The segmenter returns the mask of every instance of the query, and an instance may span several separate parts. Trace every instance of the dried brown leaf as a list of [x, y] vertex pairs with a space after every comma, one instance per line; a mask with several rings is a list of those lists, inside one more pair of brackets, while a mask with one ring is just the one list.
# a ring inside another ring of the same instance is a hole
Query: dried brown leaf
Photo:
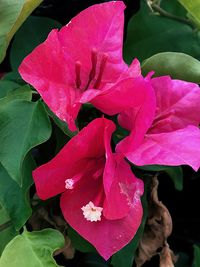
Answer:
[[54, 252], [54, 256], [59, 255], [60, 253], [64, 253], [63, 254], [66, 259], [73, 259], [75, 254], [75, 250], [72, 245], [71, 242], [71, 241], [68, 236], [65, 236], [65, 244], [64, 248], [57, 250]]
[[145, 262], [151, 259], [151, 258], [159, 253], [158, 251], [162, 249], [165, 245], [166, 240], [172, 231], [172, 220], [169, 212], [165, 205], [158, 199], [158, 180], [156, 175], [152, 181], [151, 195], [150, 195], [148, 211], [148, 216], [143, 236], [139, 244], [138, 253], [136, 259], [135, 258], [136, 266], [138, 267], [142, 266]]
[[174, 267], [174, 262], [176, 262], [177, 258], [174, 254], [172, 250], [170, 250], [169, 246], [166, 241], [166, 243], [162, 250], [160, 254], [160, 267]]

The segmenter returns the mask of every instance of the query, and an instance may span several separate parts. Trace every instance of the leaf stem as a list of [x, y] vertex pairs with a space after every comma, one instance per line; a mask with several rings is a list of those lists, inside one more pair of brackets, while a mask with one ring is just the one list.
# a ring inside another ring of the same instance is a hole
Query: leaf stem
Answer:
[[159, 15], [175, 20], [179, 22], [181, 22], [189, 26], [193, 29], [195, 29], [195, 27], [192, 22], [188, 19], [174, 15], [166, 11], [159, 6], [160, 5], [154, 4], [152, 2], [151, 7], [151, 8], [155, 11], [159, 13]]

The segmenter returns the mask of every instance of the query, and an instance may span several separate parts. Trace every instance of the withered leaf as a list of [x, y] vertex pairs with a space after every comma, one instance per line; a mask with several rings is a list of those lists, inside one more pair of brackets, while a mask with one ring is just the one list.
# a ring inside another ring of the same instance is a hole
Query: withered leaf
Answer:
[[[151, 193], [149, 199], [148, 216], [143, 236], [139, 244], [138, 251], [137, 255], [135, 259], [136, 265], [138, 267], [142, 266], [146, 261], [150, 260], [153, 256], [158, 255], [161, 250], [165, 247], [166, 241], [168, 237], [172, 231], [172, 220], [169, 212], [165, 205], [158, 199], [158, 180], [156, 175], [152, 180]], [[166, 265], [160, 265], [163, 267], [169, 267]], [[166, 251], [164, 250], [163, 254]]]

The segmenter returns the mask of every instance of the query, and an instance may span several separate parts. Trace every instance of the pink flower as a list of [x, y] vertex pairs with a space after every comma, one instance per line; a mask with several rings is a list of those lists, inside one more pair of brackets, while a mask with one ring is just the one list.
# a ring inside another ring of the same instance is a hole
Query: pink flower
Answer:
[[124, 160], [120, 154], [113, 154], [110, 145], [110, 140], [115, 127], [113, 122], [104, 118], [100, 118], [94, 120], [84, 128], [64, 146], [64, 148], [48, 163], [37, 168], [33, 173], [34, 180], [36, 185], [37, 193], [41, 199], [47, 199], [61, 193], [61, 197], [60, 204], [62, 212], [66, 220], [79, 234], [92, 243], [99, 253], [106, 259], [130, 242], [134, 236], [141, 222], [142, 214], [142, 207], [140, 197], [143, 192], [143, 182], [134, 176], [128, 163]]
[[[129, 129], [131, 132], [130, 136], [118, 144], [117, 151], [123, 152], [130, 161], [137, 165], [149, 165], [153, 164], [174, 166], [184, 164], [190, 165], [196, 171], [200, 166], [200, 131], [198, 127], [200, 122], [200, 87], [196, 84], [179, 80], [172, 80], [168, 75], [150, 80], [155, 91], [157, 104], [156, 112], [152, 124], [147, 124], [147, 126], [144, 130], [145, 134], [137, 143], [132, 137], [135, 133], [137, 124], [133, 125]], [[126, 112], [126, 114], [122, 114], [123, 126], [127, 127], [128, 122], [135, 120], [143, 123], [142, 118], [135, 108], [131, 112]]]
[[135, 59], [129, 68], [123, 60], [122, 55], [124, 12], [125, 4], [121, 1], [113, 1], [105, 3], [94, 5], [83, 11], [74, 18], [65, 26], [60, 31], [56, 30], [51, 31], [46, 41], [33, 50], [33, 52], [25, 58], [20, 67], [19, 71], [23, 79], [35, 87], [51, 110], [62, 120], [66, 121], [71, 131], [76, 130], [75, 120], [82, 104], [83, 103], [89, 102], [106, 114], [113, 115], [121, 112], [124, 108], [140, 105], [143, 100], [146, 90], [146, 83], [141, 75], [139, 62]]

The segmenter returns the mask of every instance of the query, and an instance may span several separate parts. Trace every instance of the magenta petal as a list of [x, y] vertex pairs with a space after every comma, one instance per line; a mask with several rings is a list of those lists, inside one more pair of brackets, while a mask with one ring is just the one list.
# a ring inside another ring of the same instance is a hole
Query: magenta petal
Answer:
[[132, 62], [130, 66], [129, 67], [129, 72], [131, 75], [131, 77], [137, 77], [141, 76], [141, 68], [139, 60], [136, 58], [132, 61]]
[[168, 76], [163, 76], [151, 80], [153, 86], [156, 94], [157, 106], [156, 114], [155, 119], [149, 133], [155, 133], [168, 132], [183, 128], [189, 125], [199, 126], [200, 120], [200, 89], [197, 84], [179, 80], [173, 80]]
[[105, 128], [104, 140], [105, 152], [105, 156], [106, 160], [105, 165], [103, 176], [103, 184], [105, 193], [107, 196], [107, 194], [110, 190], [110, 188], [115, 178], [114, 174], [116, 165], [116, 161], [110, 145], [112, 132], [111, 132], [108, 127], [106, 130]]
[[89, 89], [85, 91], [82, 95], [79, 101], [80, 103], [84, 103], [91, 102], [91, 100], [102, 93], [102, 92], [101, 90], [93, 89]]
[[[101, 255], [106, 259], [129, 243], [136, 233], [142, 218], [142, 207], [140, 197], [143, 192], [143, 182], [135, 177], [132, 173], [129, 165], [120, 154], [113, 154], [110, 145], [111, 136], [115, 128], [114, 123], [104, 118], [96, 119], [90, 123], [68, 142], [56, 157], [48, 163], [36, 169], [33, 173], [34, 180], [36, 185], [37, 192], [40, 198], [45, 199], [53, 196], [62, 192], [60, 204], [65, 219], [79, 234], [92, 243]], [[106, 161], [105, 172], [103, 170]]]
[[69, 66], [68, 62], [64, 64], [65, 60], [59, 39], [59, 33], [57, 30], [53, 30], [49, 35], [46, 41], [34, 49], [32, 53], [26, 57], [20, 66], [19, 71], [23, 79], [35, 87], [45, 102], [49, 107], [60, 119], [65, 121], [69, 124], [69, 128], [74, 131], [76, 128], [74, 121], [80, 108], [80, 104], [72, 106], [71, 103], [75, 101], [75, 93], [72, 86], [72, 82], [74, 78], [74, 74], [72, 70]]
[[103, 84], [116, 82], [120, 74], [128, 69], [122, 58], [123, 27], [124, 19], [124, 14], [125, 4], [121, 1], [112, 1], [107, 3], [99, 4], [90, 7], [79, 14], [69, 23], [59, 31], [55, 30], [51, 31], [46, 41], [41, 44], [32, 51], [23, 61], [19, 68], [19, 72], [24, 80], [32, 85], [37, 90], [51, 110], [62, 120], [67, 122], [70, 130], [76, 130], [76, 126], [74, 122], [76, 118], [81, 105], [79, 100], [83, 92], [88, 89], [91, 82], [89, 77], [92, 69], [92, 53], [96, 54], [97, 60], [95, 64], [96, 76], [92, 77], [94, 85], [101, 68], [102, 57], [107, 58], [105, 67], [103, 69], [103, 75], [100, 79]]
[[139, 78], [131, 78], [122, 80], [117, 83], [112, 87], [105, 90], [90, 101], [97, 108], [106, 114], [110, 115], [114, 115], [123, 111], [127, 109], [137, 107], [141, 105], [144, 101], [146, 92], [149, 88], [148, 87], [148, 83], [141, 77], [137, 77]]
[[[143, 78], [141, 78], [136, 80], [141, 81], [141, 83], [137, 88], [137, 84], [136, 82], [135, 97], [137, 97], [137, 95], [143, 94], [143, 100], [140, 105], [141, 106], [135, 108], [135, 106], [126, 110], [123, 112], [121, 112], [118, 118], [120, 125], [124, 128], [131, 131], [135, 129], [135, 127], [139, 127], [140, 128], [144, 123], [144, 128], [145, 128], [144, 132], [148, 131], [147, 130], [151, 125], [155, 115], [156, 103], [155, 93], [153, 88], [148, 80]], [[137, 124], [141, 124], [140, 126]]]
[[143, 192], [143, 183], [138, 179], [135, 186], [135, 193], [132, 200], [132, 205], [129, 212], [127, 216], [122, 219], [114, 220], [107, 220], [103, 215], [101, 221], [95, 222], [91, 222], [86, 220], [83, 215], [81, 208], [94, 199], [100, 188], [96, 180], [86, 177], [89, 179], [82, 179], [77, 187], [72, 194], [67, 192], [62, 194], [60, 203], [63, 215], [66, 220], [76, 231], [93, 245], [104, 259], [108, 260], [107, 259], [122, 248], [129, 243], [136, 233], [139, 226], [141, 222], [143, 212], [141, 203], [140, 198], [138, 192]]
[[[137, 188], [138, 180], [141, 185], [143, 181], [140, 181], [133, 174], [129, 164], [122, 158], [117, 160], [118, 155], [115, 155], [115, 166], [111, 169], [113, 177], [111, 187], [110, 185], [110, 190], [106, 192], [106, 197], [103, 208], [103, 214], [107, 220], [114, 220], [123, 218], [128, 215], [130, 211], [137, 189], [138, 198], [143, 194], [143, 190], [142, 186]], [[110, 179], [110, 176], [107, 176], [107, 172], [104, 172], [104, 180]]]
[[131, 132], [129, 136], [125, 138], [117, 145], [116, 150], [117, 152], [126, 153], [129, 151], [134, 151], [141, 143], [144, 137], [144, 136], [150, 127], [153, 121], [155, 115], [156, 103], [155, 95], [154, 91], [149, 82], [148, 80], [144, 81], [146, 84], [144, 94], [144, 100], [142, 104], [138, 107], [130, 108], [119, 114], [118, 119], [120, 125], [126, 129], [130, 130]]
[[140, 77], [141, 75], [141, 68], [139, 60], [136, 57], [132, 62], [127, 71], [127, 73], [121, 74], [123, 75], [119, 78], [121, 78], [126, 75], [128, 74], [128, 76], [133, 78]]
[[132, 62], [130, 66], [126, 69], [124, 67], [124, 72], [122, 72], [118, 78], [118, 81], [128, 78], [133, 78], [142, 77], [141, 72], [141, 68], [139, 60], [136, 57]]
[[41, 166], [33, 171], [33, 176], [37, 191], [38, 194], [41, 199], [47, 199], [56, 195], [66, 190], [65, 187], [65, 180], [70, 179], [79, 174], [84, 174], [84, 170], [87, 168], [91, 168], [91, 166], [96, 166], [95, 160], [92, 160], [93, 158], [104, 157], [105, 153], [104, 140], [104, 136], [105, 128], [109, 128], [114, 132], [115, 126], [113, 122], [103, 118], [94, 120], [84, 128], [66, 144], [56, 156], [49, 162]]
[[154, 164], [175, 166], [185, 164], [190, 165], [193, 169], [197, 171], [200, 166], [200, 131], [197, 127], [193, 126], [187, 126], [186, 128], [171, 132], [167, 133], [155, 134], [147, 134], [142, 144], [134, 151], [130, 152], [126, 154], [127, 158], [133, 163], [140, 166], [143, 165], [150, 165]]
[[97, 52], [103, 53], [108, 55], [108, 58], [104, 72], [104, 79], [106, 83], [112, 80], [116, 80], [119, 75], [123, 70], [128, 68], [122, 59], [123, 32], [124, 22], [124, 12], [125, 6], [122, 1], [111, 1], [101, 4], [96, 4], [84, 10], [71, 20], [66, 26], [61, 29], [59, 37], [63, 47], [63, 50], [66, 56], [67, 61], [69, 57], [74, 62], [79, 61], [82, 65], [81, 71], [84, 72], [83, 76], [88, 76], [91, 69], [91, 53], [92, 49], [96, 49]]

